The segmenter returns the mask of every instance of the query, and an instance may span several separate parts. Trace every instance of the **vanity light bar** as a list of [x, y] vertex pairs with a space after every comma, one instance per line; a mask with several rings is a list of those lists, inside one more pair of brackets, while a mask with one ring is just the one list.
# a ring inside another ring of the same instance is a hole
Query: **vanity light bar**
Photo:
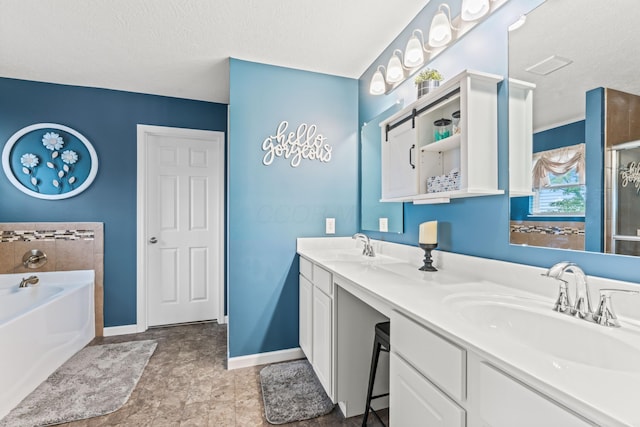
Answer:
[[427, 43], [424, 39], [424, 35], [420, 29], [414, 29], [406, 45], [404, 52], [399, 49], [394, 50], [386, 68], [384, 79], [379, 79], [382, 75], [379, 69], [383, 66], [378, 66], [371, 80], [369, 93], [373, 95], [387, 94], [413, 74], [422, 66], [426, 65], [438, 55], [461, 38], [478, 24], [487, 18], [494, 12], [510, 0], [461, 0], [461, 11], [460, 15], [452, 19], [449, 4], [441, 3], [431, 20]]

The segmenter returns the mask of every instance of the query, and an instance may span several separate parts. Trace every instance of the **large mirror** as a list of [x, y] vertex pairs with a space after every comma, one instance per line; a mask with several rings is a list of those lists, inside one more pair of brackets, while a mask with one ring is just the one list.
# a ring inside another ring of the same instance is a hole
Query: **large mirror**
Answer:
[[579, 2], [564, 0], [547, 0], [509, 28], [509, 91], [510, 243], [517, 244], [640, 256], [640, 91], [640, 57], [638, 45], [640, 38], [640, 7], [637, 0], [583, 0]]
[[363, 125], [361, 131], [361, 229], [368, 231], [386, 231], [394, 233], [403, 233], [403, 203], [381, 203], [381, 132], [380, 123], [384, 120], [398, 111], [403, 107], [399, 102]]

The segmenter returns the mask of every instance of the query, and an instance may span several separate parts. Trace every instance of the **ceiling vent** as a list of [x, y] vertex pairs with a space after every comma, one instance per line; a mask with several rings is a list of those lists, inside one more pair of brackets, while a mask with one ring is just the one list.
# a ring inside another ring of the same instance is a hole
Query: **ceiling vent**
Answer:
[[566, 66], [572, 63], [572, 60], [555, 55], [553, 55], [527, 68], [526, 67], [526, 71], [539, 75], [545, 76]]

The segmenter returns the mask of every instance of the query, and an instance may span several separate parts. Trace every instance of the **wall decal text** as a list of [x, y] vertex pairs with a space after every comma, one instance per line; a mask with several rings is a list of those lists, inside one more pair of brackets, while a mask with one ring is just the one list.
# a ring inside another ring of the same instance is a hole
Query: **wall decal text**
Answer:
[[287, 132], [289, 123], [286, 121], [282, 121], [277, 128], [276, 134], [268, 137], [262, 142], [262, 149], [266, 152], [263, 158], [263, 165], [270, 166], [276, 157], [283, 157], [290, 160], [291, 167], [298, 167], [302, 159], [313, 160], [317, 160], [321, 162], [330, 162], [332, 153], [332, 146], [326, 143], [327, 139], [324, 135], [318, 133], [316, 125], [308, 125], [305, 123], [300, 124], [295, 131]]

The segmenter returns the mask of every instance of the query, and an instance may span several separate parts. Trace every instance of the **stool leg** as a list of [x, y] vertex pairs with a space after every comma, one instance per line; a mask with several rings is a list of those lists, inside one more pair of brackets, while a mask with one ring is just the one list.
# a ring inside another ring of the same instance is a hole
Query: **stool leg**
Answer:
[[366, 426], [369, 413], [371, 406], [371, 401], [378, 361], [381, 347], [381, 343], [375, 337], [374, 342], [372, 358], [368, 388], [366, 404], [365, 412], [364, 413], [362, 426], [365, 427]]

